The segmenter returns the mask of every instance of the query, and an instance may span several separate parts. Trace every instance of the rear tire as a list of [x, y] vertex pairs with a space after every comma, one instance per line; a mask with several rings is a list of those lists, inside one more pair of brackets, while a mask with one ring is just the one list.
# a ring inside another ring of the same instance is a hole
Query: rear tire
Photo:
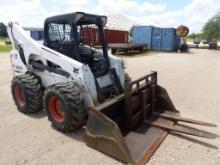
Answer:
[[79, 88], [72, 83], [68, 82], [70, 83], [59, 83], [51, 86], [47, 88], [45, 92], [44, 99], [44, 106], [48, 116], [49, 121], [51, 121], [52, 125], [57, 129], [64, 132], [69, 132], [74, 130], [78, 128], [83, 125], [86, 119], [87, 112], [84, 106], [83, 101], [80, 95], [80, 91]]
[[117, 49], [113, 49], [112, 47], [111, 52], [112, 54], [116, 54], [117, 53]]
[[11, 92], [15, 103], [19, 111], [26, 114], [28, 113], [32, 113], [37, 112], [43, 109], [43, 90], [40, 77], [39, 77], [36, 75], [31, 73], [27, 73], [27, 74], [19, 76], [14, 77], [11, 84]]

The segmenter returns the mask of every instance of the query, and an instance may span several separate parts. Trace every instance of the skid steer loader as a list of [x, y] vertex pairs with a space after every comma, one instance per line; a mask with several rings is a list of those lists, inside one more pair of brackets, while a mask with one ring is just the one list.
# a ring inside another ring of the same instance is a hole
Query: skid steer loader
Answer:
[[129, 77], [125, 72], [125, 68], [123, 60], [108, 53], [107, 49], [106, 36], [103, 30], [107, 21], [107, 17], [83, 13], [80, 12], [48, 17], [44, 24], [44, 43], [40, 44], [35, 41], [15, 22], [10, 22], [7, 27], [8, 34], [10, 38], [13, 48], [10, 55], [12, 68], [14, 75], [11, 86], [12, 96], [19, 111], [26, 114], [40, 111], [44, 108], [47, 113], [49, 120], [56, 129], [65, 132], [72, 131], [86, 124], [84, 139], [87, 145], [98, 150], [123, 162], [133, 164], [145, 164], [153, 154], [170, 131], [178, 132], [213, 139], [218, 135], [178, 125], [178, 121], [210, 126], [216, 126], [216, 125], [204, 122], [181, 117], [172, 102], [166, 90], [157, 84], [157, 72], [152, 72], [132, 82]]

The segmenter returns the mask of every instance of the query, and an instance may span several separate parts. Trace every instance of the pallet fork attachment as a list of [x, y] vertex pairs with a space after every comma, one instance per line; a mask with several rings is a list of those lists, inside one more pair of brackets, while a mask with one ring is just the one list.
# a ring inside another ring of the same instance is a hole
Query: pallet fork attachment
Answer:
[[127, 85], [125, 94], [120, 95], [115, 98], [96, 107], [91, 107], [89, 111], [89, 117], [86, 128], [84, 139], [87, 145], [121, 161], [132, 164], [145, 164], [157, 149], [164, 139], [165, 139], [169, 132], [177, 132], [212, 139], [216, 139], [218, 135], [189, 127], [178, 125], [178, 122], [184, 122], [202, 125], [215, 127], [215, 124], [208, 123], [191, 119], [180, 117], [179, 114], [172, 102], [166, 90], [158, 85], [157, 84], [157, 72], [152, 72], [152, 73], [132, 82], [128, 83]]

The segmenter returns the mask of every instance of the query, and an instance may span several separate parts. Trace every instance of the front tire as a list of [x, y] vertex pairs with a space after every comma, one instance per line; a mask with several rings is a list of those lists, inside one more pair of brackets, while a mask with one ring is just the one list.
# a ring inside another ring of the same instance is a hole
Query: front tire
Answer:
[[27, 74], [14, 77], [11, 84], [11, 92], [15, 103], [19, 111], [26, 114], [28, 113], [32, 113], [37, 112], [43, 109], [43, 90], [40, 78], [36, 75], [31, 73], [27, 73]]
[[52, 125], [57, 129], [64, 132], [69, 132], [74, 130], [78, 128], [83, 125], [86, 119], [87, 112], [84, 106], [83, 101], [80, 95], [80, 91], [79, 88], [72, 83], [68, 82], [70, 83], [59, 83], [51, 86], [47, 88], [45, 92], [44, 101], [44, 106], [48, 116], [49, 121], [51, 121]]

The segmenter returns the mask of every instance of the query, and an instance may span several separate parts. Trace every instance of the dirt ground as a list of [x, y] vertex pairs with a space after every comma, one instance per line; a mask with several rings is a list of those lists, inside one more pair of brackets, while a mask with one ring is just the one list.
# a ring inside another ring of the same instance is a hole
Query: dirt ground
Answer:
[[[47, 119], [45, 112], [41, 112], [30, 116], [26, 116], [16, 111], [16, 108], [12, 100], [10, 89], [10, 82], [12, 75], [9, 58], [9, 54], [0, 54], [0, 89], [1, 93], [0, 102], [1, 107], [0, 110], [0, 165], [7, 165], [22, 164], [26, 165], [35, 164], [39, 165], [50, 164], [60, 165], [79, 164], [89, 164], [93, 165], [102, 164], [121, 164], [121, 163], [86, 146], [82, 140], [83, 134], [83, 129], [71, 134], [63, 134], [53, 129]], [[190, 53], [186, 54], [170, 53], [149, 53], [146, 55], [135, 57], [126, 57], [127, 69], [133, 79], [137, 78], [152, 71], [158, 71], [159, 84], [166, 87], [175, 105], [181, 112], [182, 116], [188, 117], [211, 122], [218, 124], [219, 127], [215, 128], [204, 127], [203, 129], [220, 134], [220, 56], [220, 51], [200, 50], [192, 49]], [[188, 135], [170, 134], [165, 140], [147, 164], [152, 165], [220, 165], [220, 138], [213, 140], [208, 140]], [[202, 128], [199, 125], [195, 128]]]

